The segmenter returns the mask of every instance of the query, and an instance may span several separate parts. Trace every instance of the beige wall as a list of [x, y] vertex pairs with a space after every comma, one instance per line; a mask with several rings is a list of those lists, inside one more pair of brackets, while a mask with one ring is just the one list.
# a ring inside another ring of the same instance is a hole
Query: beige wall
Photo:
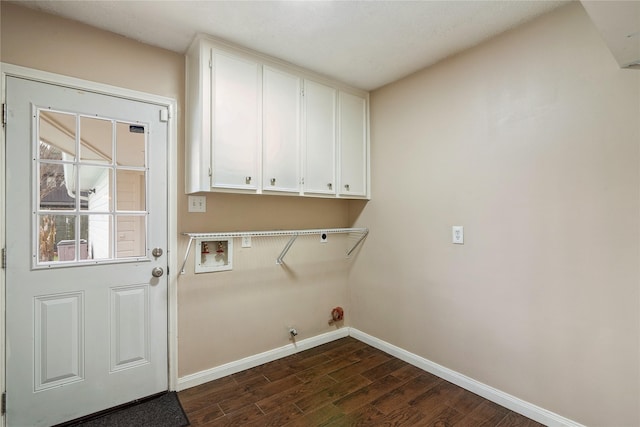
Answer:
[[182, 55], [162, 49], [144, 45], [120, 36], [71, 21], [3, 2], [1, 2], [1, 30], [0, 53], [3, 62], [24, 66], [69, 76], [174, 98], [178, 100], [181, 107], [184, 90], [184, 60]]
[[[193, 275], [193, 254], [187, 265], [187, 274], [179, 279], [179, 375], [183, 376], [288, 344], [288, 325], [296, 326], [302, 339], [333, 330], [327, 323], [332, 308], [337, 305], [345, 306], [349, 315], [346, 286], [347, 271], [350, 265], [342, 256], [347, 243], [344, 236], [331, 236], [329, 244], [319, 245], [317, 241], [307, 238], [299, 238], [286, 257], [288, 269], [276, 265], [275, 261], [287, 240], [254, 238], [253, 249], [241, 250], [237, 241], [233, 272]], [[276, 197], [221, 194], [208, 194], [206, 214], [187, 213], [186, 196], [184, 192], [184, 55], [153, 47], [81, 24], [2, 2], [0, 61], [174, 98], [178, 101], [179, 116], [178, 143], [178, 180], [175, 184], [178, 192], [178, 232], [209, 232], [214, 231], [346, 227], [348, 217], [348, 202], [343, 200], [304, 199], [293, 197]], [[177, 255], [181, 262], [187, 240], [180, 235]]]
[[[298, 339], [308, 338], [336, 329], [327, 323], [332, 308], [338, 305], [343, 306], [348, 314], [349, 308], [346, 282], [351, 262], [343, 257], [349, 241], [345, 235], [330, 235], [328, 244], [320, 244], [318, 236], [303, 236], [298, 238], [285, 257], [285, 266], [276, 265], [277, 258], [288, 241], [288, 237], [253, 237], [251, 249], [240, 248], [240, 239], [234, 239], [234, 271], [193, 275], [194, 250], [187, 262], [187, 274], [181, 278], [179, 288], [179, 340], [180, 344], [179, 367], [180, 376], [197, 372], [288, 344], [288, 326], [295, 326], [299, 332]], [[207, 215], [180, 213], [179, 231], [200, 232], [244, 230], [263, 230], [347, 227], [348, 204], [345, 200], [303, 199], [295, 197], [261, 196], [226, 194], [212, 194], [207, 197]], [[181, 207], [186, 211], [186, 202]]]
[[[640, 72], [619, 69], [580, 4], [576, 2], [446, 61], [374, 92], [371, 97], [373, 199], [365, 208], [353, 203], [352, 219], [372, 230], [350, 274], [351, 326], [515, 396], [589, 426], [640, 426], [640, 333], [639, 252], [640, 234]], [[451, 245], [451, 225], [464, 225], [465, 245]]]

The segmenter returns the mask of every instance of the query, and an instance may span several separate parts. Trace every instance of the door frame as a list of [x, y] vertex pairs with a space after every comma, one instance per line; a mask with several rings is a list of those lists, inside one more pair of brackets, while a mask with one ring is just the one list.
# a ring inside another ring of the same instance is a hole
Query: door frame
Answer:
[[[177, 342], [177, 286], [178, 282], [177, 229], [177, 160], [177, 101], [171, 98], [66, 76], [11, 64], [0, 62], [0, 102], [6, 105], [6, 81], [9, 76], [24, 78], [40, 82], [63, 86], [106, 95], [158, 105], [168, 110], [167, 172], [167, 195], [168, 205], [167, 210], [168, 232], [166, 253], [168, 258], [167, 286], [168, 298], [168, 335], [167, 339], [168, 357], [168, 365], [167, 369], [169, 390], [176, 390], [178, 377]], [[6, 337], [5, 333], [6, 293], [6, 270], [2, 268], [0, 278], [0, 394], [6, 391]], [[0, 223], [0, 248], [6, 248], [6, 232], [4, 219], [6, 215], [6, 182], [5, 178], [6, 144], [6, 133], [3, 125], [0, 135], [0, 176], [4, 178], [0, 179], [0, 210], [3, 219]], [[6, 425], [6, 418], [3, 413], [0, 417], [0, 426]]]

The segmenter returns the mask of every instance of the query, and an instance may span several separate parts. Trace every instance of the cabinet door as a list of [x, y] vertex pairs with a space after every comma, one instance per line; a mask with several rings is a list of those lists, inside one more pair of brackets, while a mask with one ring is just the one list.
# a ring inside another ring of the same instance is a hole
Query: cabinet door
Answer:
[[336, 89], [305, 79], [304, 105], [305, 110], [304, 181], [304, 193], [335, 194], [335, 164], [336, 136], [336, 105], [337, 93]]
[[345, 196], [367, 196], [367, 129], [366, 99], [348, 93], [340, 92], [339, 97], [339, 143], [340, 147], [339, 188], [339, 194]]
[[268, 191], [299, 192], [300, 181], [299, 164], [300, 128], [300, 102], [301, 90], [299, 77], [268, 67], [264, 67], [263, 72], [263, 170], [262, 189]]
[[256, 190], [259, 185], [259, 174], [261, 135], [261, 69], [258, 63], [221, 51], [213, 50], [212, 59], [212, 187]]

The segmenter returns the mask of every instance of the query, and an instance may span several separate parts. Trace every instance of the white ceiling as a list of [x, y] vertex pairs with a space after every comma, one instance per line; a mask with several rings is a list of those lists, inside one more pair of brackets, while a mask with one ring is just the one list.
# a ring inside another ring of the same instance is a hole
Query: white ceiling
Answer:
[[392, 0], [372, 1], [146, 1], [139, 0], [97, 1], [28, 0], [16, 2], [22, 5], [65, 17], [120, 34], [139, 41], [183, 53], [196, 33], [206, 33], [312, 70], [362, 89], [372, 90], [403, 77], [560, 6], [569, 1], [501, 1], [396, 1]]

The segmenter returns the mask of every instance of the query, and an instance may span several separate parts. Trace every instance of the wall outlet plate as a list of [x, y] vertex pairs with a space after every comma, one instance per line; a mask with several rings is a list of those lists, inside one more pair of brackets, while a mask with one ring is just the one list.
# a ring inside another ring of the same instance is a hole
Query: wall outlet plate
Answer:
[[323, 243], [327, 243], [328, 241], [328, 233], [327, 233], [323, 231], [323, 232], [320, 233], [320, 242]]
[[452, 226], [452, 243], [455, 244], [464, 244], [464, 233], [463, 226]]
[[242, 239], [242, 245], [241, 243], [242, 248], [251, 248], [252, 246], [251, 240], [251, 236], [243, 236]]

